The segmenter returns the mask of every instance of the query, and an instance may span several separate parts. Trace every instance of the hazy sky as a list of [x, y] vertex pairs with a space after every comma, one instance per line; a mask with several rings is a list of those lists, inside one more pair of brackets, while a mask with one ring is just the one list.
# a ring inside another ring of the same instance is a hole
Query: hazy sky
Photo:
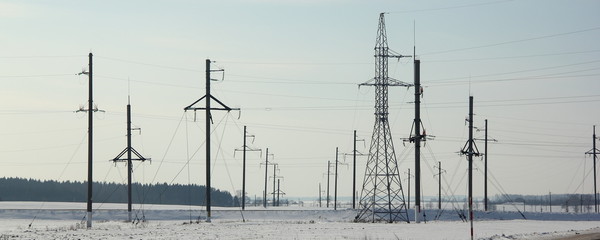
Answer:
[[[457, 154], [467, 139], [468, 95], [473, 94], [475, 101], [475, 125], [482, 129], [486, 118], [489, 122], [489, 136], [499, 141], [489, 145], [489, 167], [494, 180], [490, 185], [491, 195], [499, 193], [498, 187], [509, 193], [533, 194], [593, 192], [592, 160], [583, 153], [591, 149], [592, 126], [600, 123], [600, 45], [600, 2], [595, 0], [451, 1], [258, 0], [240, 1], [0, 1], [0, 96], [0, 176], [83, 181], [87, 179], [87, 115], [73, 112], [87, 102], [87, 76], [77, 76], [87, 65], [87, 53], [94, 53], [95, 104], [107, 112], [95, 114], [94, 181], [126, 182], [126, 167], [109, 163], [125, 146], [127, 94], [131, 94], [134, 126], [142, 128], [141, 134], [133, 134], [134, 147], [153, 162], [135, 164], [134, 181], [143, 183], [164, 182], [205, 184], [204, 131], [204, 112], [184, 114], [183, 108], [204, 95], [204, 62], [207, 57], [217, 62], [212, 66], [225, 68], [224, 82], [213, 82], [213, 94], [229, 106], [242, 108], [241, 113], [214, 112], [213, 157], [213, 186], [233, 192], [241, 189], [242, 155], [233, 151], [242, 146], [242, 126], [257, 137], [249, 145], [254, 148], [269, 149], [280, 169], [282, 190], [290, 196], [317, 196], [319, 182], [325, 190], [327, 161], [334, 161], [336, 146], [343, 153], [351, 153], [353, 129], [369, 143], [374, 119], [373, 113], [374, 97], [373, 88], [356, 86], [374, 77], [374, 47], [379, 13], [385, 11], [389, 46], [398, 53], [412, 55], [414, 39], [422, 65], [421, 79], [424, 85], [423, 122], [428, 134], [437, 136], [423, 148], [423, 194], [437, 195], [437, 182], [432, 167], [441, 160], [450, 191], [458, 195], [466, 194], [466, 159]], [[403, 145], [401, 139], [409, 136], [413, 115], [413, 89], [396, 87], [390, 90], [390, 121], [401, 173], [414, 168], [412, 144]], [[248, 153], [247, 191], [250, 196], [263, 194], [264, 153]], [[413, 69], [412, 59], [390, 60], [390, 77], [412, 83]], [[339, 196], [351, 196], [351, 167], [339, 165]], [[474, 195], [483, 196], [483, 162], [477, 159]], [[366, 157], [358, 159], [358, 183], [362, 184]], [[340, 161], [351, 164], [351, 157], [340, 155]], [[367, 153], [367, 149], [359, 142], [359, 151]], [[483, 151], [484, 142], [478, 142], [479, 149]], [[402, 175], [403, 183], [406, 191], [406, 175]], [[475, 134], [482, 139], [483, 131]]]

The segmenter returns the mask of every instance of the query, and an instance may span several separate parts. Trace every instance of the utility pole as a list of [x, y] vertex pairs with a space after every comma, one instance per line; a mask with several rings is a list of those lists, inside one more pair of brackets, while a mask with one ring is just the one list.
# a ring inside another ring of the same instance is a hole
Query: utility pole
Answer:
[[442, 173], [445, 173], [446, 171], [442, 169], [441, 165], [441, 161], [438, 161], [438, 166], [435, 167], [438, 169], [438, 174], [436, 174], [438, 177], [438, 209], [442, 210], [441, 209], [441, 201], [442, 197], [441, 192], [441, 188], [442, 184], [441, 183], [441, 179]]
[[[270, 163], [269, 160], [269, 150], [270, 149], [266, 148], [266, 156], [264, 166], [265, 164], [265, 178], [264, 182], [263, 201], [263, 207], [266, 208], [267, 206], [267, 190], [268, 172], [268, 166], [269, 164], [273, 165], [275, 163]], [[273, 156], [273, 154], [270, 155]], [[262, 162], [261, 164], [263, 164]]]
[[[116, 162], [126, 162], [128, 171], [128, 208], [127, 206], [128, 212], [128, 221], [132, 223], [132, 179], [133, 165], [132, 161], [139, 161], [143, 162], [151, 158], [145, 158], [137, 151], [132, 147], [132, 141], [131, 130], [142, 130], [139, 128], [131, 129], [131, 109], [130, 100], [128, 96], [127, 115], [127, 147], [118, 154], [115, 158], [111, 160], [116, 164]], [[132, 159], [132, 153], [136, 155], [137, 159]], [[124, 159], [122, 158], [125, 153], [127, 154], [127, 158]]]
[[488, 212], [488, 183], [487, 176], [488, 170], [487, 172], [488, 164], [488, 121], [489, 120], [485, 119], [485, 132], [484, 157], [484, 176], [485, 180], [484, 181], [484, 211]]
[[414, 60], [414, 77], [415, 115], [414, 121], [413, 123], [415, 132], [411, 140], [415, 143], [415, 208], [415, 222], [420, 224], [421, 206], [421, 184], [420, 155], [421, 141], [423, 137], [420, 130], [421, 125], [420, 112], [420, 100], [421, 96], [420, 75], [420, 60], [415, 57]]
[[549, 211], [552, 212], [552, 200], [551, 195], [552, 197], [551, 192], [549, 192], [549, 208], [550, 206]]
[[[227, 106], [220, 101], [218, 99], [211, 95], [210, 88], [211, 74], [213, 72], [224, 72], [224, 69], [211, 70], [211, 60], [206, 58], [205, 65], [206, 70], [205, 74], [206, 88], [206, 93], [205, 95], [188, 106], [184, 108], [184, 111], [193, 110], [194, 112], [198, 110], [205, 110], [206, 146], [206, 198], [207, 222], [211, 222], [211, 173], [210, 169], [211, 165], [211, 155], [210, 153], [211, 149], [211, 145], [210, 136], [211, 132], [210, 125], [212, 121], [211, 110], [223, 110], [228, 112], [232, 110], [241, 110], [238, 108], [231, 108]], [[205, 107], [194, 107], [195, 104], [203, 99], [205, 99]], [[216, 101], [221, 107], [213, 108], [211, 106], [211, 99]]]
[[389, 124], [389, 116], [388, 89], [392, 86], [399, 86], [408, 87], [412, 85], [394, 79], [389, 77], [388, 72], [388, 62], [389, 58], [396, 58], [411, 57], [401, 55], [389, 49], [387, 42], [384, 13], [379, 14], [379, 22], [375, 47], [375, 77], [371, 80], [358, 86], [375, 86], [375, 120], [368, 160], [366, 166], [362, 192], [359, 204], [361, 208], [355, 219], [356, 222], [377, 222], [384, 221], [389, 222], [404, 221], [409, 222], [399, 171]]
[[88, 56], [88, 71], [83, 71], [77, 74], [80, 75], [88, 75], [88, 88], [89, 92], [88, 107], [86, 110], [82, 105], [76, 112], [88, 112], [88, 169], [87, 192], [87, 212], [86, 217], [87, 221], [86, 225], [88, 229], [92, 227], [92, 204], [93, 182], [93, 113], [99, 111], [104, 112], [96, 107], [94, 107], [93, 100], [93, 54], [90, 52]]
[[273, 194], [273, 200], [272, 205], [275, 206], [276, 206], [276, 190], [276, 186], [275, 184], [277, 176], [276, 173], [278, 164], [274, 163], [273, 164], [273, 191], [272, 196]]
[[[484, 139], [480, 139], [476, 138], [473, 140], [483, 140], [484, 142], [484, 153], [482, 154], [484, 158], [484, 210], [488, 212], [488, 200], [489, 202], [488, 193], [488, 163], [488, 142], [490, 141], [497, 142], [497, 140], [495, 139], [489, 139], [488, 136], [488, 119], [485, 119], [485, 124], [484, 129], [485, 135]], [[478, 132], [481, 129], [477, 129]]]
[[322, 207], [322, 205], [321, 198], [322, 200], [321, 193], [322, 193], [321, 188], [321, 183], [319, 183], [319, 207]]
[[262, 154], [262, 149], [253, 149], [248, 147], [246, 143], [247, 138], [252, 138], [254, 142], [255, 135], [248, 135], [247, 132], [247, 126], [244, 126], [244, 130], [243, 143], [242, 149], [235, 149], [234, 152], [234, 156], [236, 151], [243, 151], [243, 164], [242, 185], [242, 210], [245, 210], [245, 198], [246, 194], [245, 190], [246, 176], [246, 152], [249, 151], [260, 151]]
[[280, 198], [280, 179], [277, 179], [277, 206], [280, 206], [279, 202]]
[[326, 202], [326, 207], [329, 208], [330, 194], [329, 195], [330, 178], [330, 162], [328, 159], [327, 174], [327, 185]]
[[594, 177], [594, 201], [595, 213], [598, 213], [598, 203], [597, 184], [596, 162], [597, 160], [597, 153], [600, 152], [596, 147], [596, 138], [597, 140], [595, 128], [596, 127], [594, 124], [593, 129], [593, 147], [590, 151], [586, 152], [586, 155], [592, 155], [593, 159]]
[[352, 198], [352, 208], [355, 209], [356, 195], [356, 150], [356, 145], [357, 137], [356, 130], [354, 130], [353, 135], [354, 136], [353, 143], [353, 179]]
[[334, 210], [337, 210], [337, 192], [338, 168], [338, 147], [336, 147], [335, 165], [335, 171], [334, 188]]
[[87, 228], [92, 228], [92, 199], [93, 177], [93, 116], [94, 109], [93, 102], [93, 54], [89, 52], [89, 72], [88, 70], [89, 88], [88, 113], [88, 184], [87, 215], [88, 215], [87, 222]]
[[[353, 144], [353, 150], [352, 154], [353, 158], [353, 178], [352, 199], [352, 208], [356, 210], [356, 157], [359, 156], [363, 156], [367, 154], [360, 153], [356, 148], [356, 143], [360, 141], [365, 142], [365, 139], [357, 139], [357, 132], [355, 129], [353, 132], [354, 137]], [[344, 156], [346, 155], [348, 154], [344, 154]]]
[[472, 204], [473, 198], [473, 189], [472, 182], [473, 178], [472, 174], [473, 166], [473, 156], [480, 156], [479, 150], [477, 148], [473, 136], [473, 96], [469, 96], [469, 116], [468, 120], [469, 126], [469, 138], [467, 142], [463, 148], [460, 153], [467, 156], [469, 166], [468, 171], [468, 200], [469, 210], [470, 230], [470, 234], [472, 240], [474, 236], [473, 227], [473, 208]]
[[408, 168], [407, 178], [408, 182], [408, 192], [407, 205], [408, 203], [407, 209], [410, 209], [410, 178], [415, 176], [410, 174], [410, 168]]

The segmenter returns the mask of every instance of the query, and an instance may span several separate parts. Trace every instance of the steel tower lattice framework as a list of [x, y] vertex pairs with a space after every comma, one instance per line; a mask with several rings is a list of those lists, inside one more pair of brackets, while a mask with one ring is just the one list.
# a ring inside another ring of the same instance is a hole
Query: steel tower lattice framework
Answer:
[[388, 77], [388, 58], [397, 58], [408, 57], [396, 53], [388, 48], [384, 16], [382, 12], [379, 17], [379, 23], [375, 48], [375, 77], [369, 81], [358, 86], [375, 86], [375, 122], [363, 184], [359, 206], [360, 210], [354, 221], [361, 222], [379, 222], [384, 221], [388, 222], [405, 221], [409, 221], [404, 195], [401, 184], [398, 167], [388, 120], [388, 86], [401, 86], [408, 87], [412, 85]]

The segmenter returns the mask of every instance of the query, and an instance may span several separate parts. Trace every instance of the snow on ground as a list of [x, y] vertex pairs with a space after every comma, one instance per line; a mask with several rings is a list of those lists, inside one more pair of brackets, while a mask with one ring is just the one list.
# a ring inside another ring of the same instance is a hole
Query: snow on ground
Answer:
[[[419, 224], [409, 223], [353, 223], [352, 219], [356, 214], [355, 210], [347, 209], [335, 211], [331, 209], [295, 207], [272, 207], [265, 210], [259, 207], [250, 207], [245, 211], [229, 208], [214, 208], [212, 223], [205, 222], [206, 212], [200, 207], [179, 206], [173, 205], [145, 205], [143, 215], [148, 222], [128, 223], [124, 221], [127, 217], [125, 204], [105, 204], [94, 212], [94, 225], [92, 229], [85, 229], [82, 221], [85, 214], [85, 203], [45, 203], [43, 209], [38, 202], [0, 202], [0, 240], [11, 239], [469, 239], [469, 224], [460, 220], [457, 213], [450, 211], [445, 212], [439, 220]], [[592, 214], [538, 213], [525, 213], [533, 218], [524, 221], [517, 212], [497, 212], [489, 213], [477, 212], [474, 225], [476, 239], [554, 239], [589, 230], [600, 232], [600, 216]], [[436, 211], [428, 211], [427, 216], [435, 216]], [[201, 221], [195, 221], [201, 215]], [[143, 214], [139, 210], [138, 217]]]

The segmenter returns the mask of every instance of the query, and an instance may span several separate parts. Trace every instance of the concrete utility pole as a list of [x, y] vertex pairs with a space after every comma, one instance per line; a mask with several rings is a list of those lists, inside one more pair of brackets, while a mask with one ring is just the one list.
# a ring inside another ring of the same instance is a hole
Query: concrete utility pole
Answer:
[[273, 194], [273, 200], [272, 205], [275, 206], [276, 206], [276, 192], [275, 192], [277, 188], [276, 187], [275, 183], [276, 183], [277, 174], [276, 173], [278, 164], [274, 163], [273, 164]]
[[329, 195], [330, 178], [330, 162], [328, 159], [327, 170], [327, 184], [326, 201], [326, 207], [329, 208], [330, 194]]
[[[140, 130], [140, 128], [133, 129], [131, 126], [131, 108], [129, 96], [128, 98], [127, 113], [127, 147], [122, 151], [113, 159], [110, 161], [117, 162], [127, 162], [128, 176], [128, 221], [132, 223], [132, 181], [133, 165], [132, 161], [139, 161], [143, 162], [151, 158], [145, 158], [138, 152], [132, 147], [132, 143], [131, 130]], [[137, 158], [133, 159], [131, 154], [135, 154]], [[122, 158], [125, 153], [128, 155], [125, 159]]]
[[[266, 148], [266, 152], [265, 163], [261, 163], [261, 165], [264, 164], [265, 166], [265, 177], [264, 182], [263, 201], [263, 207], [266, 208], [267, 206], [267, 190], [268, 172], [268, 165], [274, 165], [274, 163], [270, 163], [269, 160], [269, 150], [270, 149]], [[273, 154], [270, 155], [273, 156]]]
[[421, 191], [420, 193], [421, 186], [421, 182], [420, 155], [421, 141], [423, 137], [420, 129], [421, 125], [420, 110], [421, 84], [420, 86], [420, 60], [415, 57], [414, 60], [414, 82], [415, 110], [414, 127], [415, 131], [412, 140], [415, 144], [415, 205], [415, 222], [418, 223], [420, 222], [421, 208]]
[[470, 230], [470, 234], [472, 240], [474, 236], [473, 225], [473, 191], [472, 181], [473, 179], [472, 169], [473, 171], [473, 156], [480, 156], [479, 150], [477, 148], [473, 136], [473, 96], [469, 96], [469, 116], [468, 120], [469, 126], [469, 138], [467, 142], [463, 148], [460, 153], [467, 156], [469, 166], [468, 171], [468, 200], [469, 210]]
[[243, 145], [241, 149], [235, 149], [234, 152], [234, 156], [236, 151], [243, 151], [243, 163], [242, 184], [242, 210], [245, 210], [245, 201], [246, 194], [245, 190], [246, 182], [246, 152], [249, 151], [260, 151], [262, 154], [262, 149], [253, 149], [247, 146], [246, 142], [247, 138], [251, 138], [253, 139], [256, 137], [253, 135], [248, 135], [247, 132], [247, 126], [244, 126], [244, 128]]
[[322, 204], [321, 199], [322, 201], [321, 192], [322, 194], [321, 187], [321, 183], [319, 183], [319, 207], [322, 207]]
[[488, 142], [490, 141], [497, 142], [497, 140], [488, 138], [488, 119], [485, 119], [485, 130], [484, 128], [485, 134], [485, 138], [483, 139], [479, 139], [475, 138], [474, 140], [478, 140], [479, 141], [483, 140], [484, 142], [484, 153], [480, 155], [484, 155], [484, 210], [488, 212], [488, 200], [489, 202], [488, 193], [488, 163]]
[[77, 74], [80, 75], [88, 75], [88, 89], [89, 91], [88, 108], [82, 107], [75, 112], [88, 112], [88, 169], [87, 192], [87, 210], [86, 218], [87, 222], [86, 224], [87, 228], [92, 228], [92, 204], [93, 182], [93, 113], [99, 111], [93, 104], [93, 54], [89, 52], [88, 59], [88, 71], [83, 71]]
[[88, 70], [89, 88], [88, 113], [88, 184], [87, 215], [87, 228], [92, 228], [92, 199], [93, 177], [93, 116], [94, 109], [93, 102], [93, 54], [89, 52], [89, 72]]
[[410, 178], [415, 176], [410, 174], [410, 168], [408, 168], [407, 176], [408, 184], [408, 192], [407, 205], [407, 209], [410, 209]]
[[550, 191], [549, 193], [549, 208], [550, 206], [549, 211], [552, 212], [552, 196]]
[[337, 192], [338, 174], [338, 147], [336, 147], [335, 165], [335, 171], [334, 188], [334, 210], [337, 210]]
[[438, 209], [442, 210], [441, 209], [441, 201], [442, 197], [441, 192], [441, 188], [442, 184], [441, 183], [441, 179], [442, 173], [445, 173], [446, 171], [442, 169], [441, 165], [441, 161], [438, 161], [438, 166], [435, 167], [438, 169], [438, 174], [436, 174], [438, 177]]
[[[205, 123], [206, 153], [206, 202], [207, 218], [207, 222], [211, 222], [211, 170], [210, 172], [211, 164], [211, 144], [210, 137], [211, 131], [210, 126], [212, 119], [211, 110], [222, 110], [226, 111], [237, 110], [241, 110], [238, 108], [231, 108], [227, 106], [220, 101], [218, 99], [211, 95], [210, 89], [211, 73], [214, 72], [224, 72], [224, 69], [211, 70], [211, 60], [206, 58], [205, 65], [206, 70], [205, 74], [206, 88], [206, 93], [205, 95], [188, 106], [184, 108], [184, 111], [192, 110], [194, 111], [201, 110], [205, 110]], [[194, 105], [203, 99], [205, 99], [205, 107], [194, 107]], [[211, 99], [216, 101], [221, 107], [213, 108], [211, 106]]]
[[594, 124], [593, 129], [593, 148], [589, 151], [585, 153], [588, 155], [592, 155], [593, 159], [594, 177], [594, 199], [595, 213], [598, 213], [598, 203], [597, 184], [597, 177], [596, 168], [597, 154], [600, 153], [596, 147], [596, 138], [597, 140], [595, 128], [596, 127]]

